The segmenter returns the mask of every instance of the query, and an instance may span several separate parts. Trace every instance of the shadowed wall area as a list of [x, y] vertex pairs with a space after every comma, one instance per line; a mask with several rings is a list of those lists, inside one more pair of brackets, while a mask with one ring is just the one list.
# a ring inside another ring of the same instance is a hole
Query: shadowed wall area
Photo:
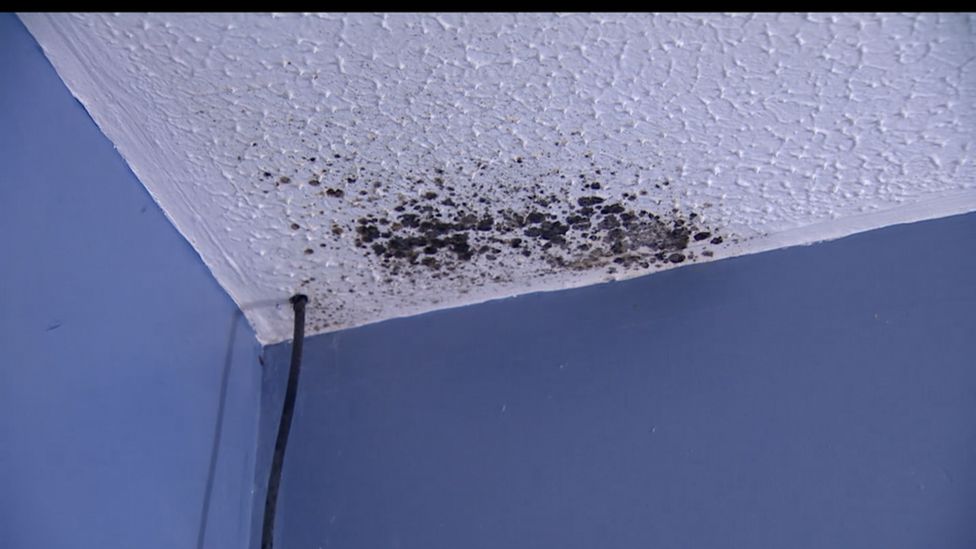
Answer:
[[[976, 542], [976, 366], [976, 256], [970, 252], [976, 232], [976, 214], [878, 230], [810, 247], [793, 248], [684, 268], [644, 278], [563, 292], [536, 294], [378, 324], [308, 339], [294, 426], [285, 465], [278, 526], [282, 547], [375, 548], [798, 547], [964, 548]], [[288, 344], [280, 344], [268, 353], [276, 375], [266, 378], [259, 477], [264, 476], [288, 360]]]
[[260, 374], [259, 345], [243, 316], [68, 90], [15, 15], [0, 15], [0, 312], [0, 545], [7, 549], [242, 547], [248, 542]]

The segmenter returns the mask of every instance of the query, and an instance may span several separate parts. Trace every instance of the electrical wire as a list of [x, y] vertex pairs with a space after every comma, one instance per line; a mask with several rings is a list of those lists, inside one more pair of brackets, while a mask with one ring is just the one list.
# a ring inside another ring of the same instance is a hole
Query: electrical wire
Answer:
[[292, 352], [285, 397], [277, 434], [267, 491], [262, 534], [261, 549], [273, 549], [273, 534], [277, 501], [280, 484], [286, 446], [288, 441], [294, 410], [303, 348], [305, 313], [305, 306], [308, 301], [308, 297], [302, 294], [297, 294], [290, 299], [294, 309], [294, 334], [292, 342]]

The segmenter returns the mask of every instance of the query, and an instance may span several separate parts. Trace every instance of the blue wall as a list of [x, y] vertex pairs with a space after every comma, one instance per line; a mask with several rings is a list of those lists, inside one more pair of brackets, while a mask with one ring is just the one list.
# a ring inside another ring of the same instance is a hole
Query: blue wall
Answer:
[[[676, 547], [973, 547], [976, 541], [976, 284], [976, 214], [864, 233], [841, 241], [688, 267], [637, 280], [515, 299], [388, 322], [310, 339], [284, 476], [278, 531], [284, 547], [399, 548]], [[254, 336], [230, 301], [61, 82], [16, 18], [0, 17], [0, 451], [0, 548], [244, 547], [259, 518], [289, 346], [271, 347], [263, 380]], [[261, 391], [261, 447], [256, 472], [254, 442]]]
[[[682, 268], [641, 279], [563, 292], [540, 294], [387, 322], [309, 339], [283, 481], [278, 530], [285, 547], [443, 549], [809, 547], [976, 548], [976, 253], [976, 214], [876, 230], [837, 241]], [[268, 379], [266, 401], [279, 399], [288, 360], [287, 344], [267, 350], [276, 375]], [[266, 417], [261, 452], [270, 450]], [[268, 470], [265, 454], [258, 475]]]
[[[175, 230], [81, 106], [74, 100], [15, 15], [0, 15], [0, 545], [3, 549], [244, 547], [247, 542], [260, 382], [259, 347], [250, 328], [186, 241]], [[225, 421], [218, 429], [220, 407]]]

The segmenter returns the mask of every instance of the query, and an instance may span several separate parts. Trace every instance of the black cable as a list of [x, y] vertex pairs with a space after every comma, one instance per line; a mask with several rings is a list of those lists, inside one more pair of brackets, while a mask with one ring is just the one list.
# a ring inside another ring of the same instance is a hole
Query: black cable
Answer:
[[297, 392], [303, 346], [304, 332], [305, 306], [308, 301], [308, 296], [297, 294], [290, 299], [294, 309], [294, 334], [292, 342], [292, 351], [285, 398], [279, 424], [267, 492], [263, 524], [262, 542], [261, 549], [271, 549], [273, 545], [273, 533], [277, 500], [281, 478], [285, 450], [289, 435]]

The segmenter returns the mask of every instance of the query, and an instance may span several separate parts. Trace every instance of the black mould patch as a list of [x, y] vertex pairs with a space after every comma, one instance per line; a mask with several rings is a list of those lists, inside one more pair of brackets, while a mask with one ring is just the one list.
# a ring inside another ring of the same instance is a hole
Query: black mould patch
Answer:
[[[561, 272], [603, 272], [614, 278], [714, 257], [714, 247], [735, 238], [707, 222], [705, 212], [668, 208], [679, 199], [679, 182], [652, 162], [641, 164], [586, 153], [560, 159], [543, 152], [502, 161], [479, 158], [456, 158], [447, 162], [431, 157], [392, 166], [360, 157], [355, 151], [300, 156], [288, 170], [259, 168], [256, 174], [261, 194], [278, 193], [293, 205], [287, 222], [298, 245], [302, 291], [329, 301], [329, 307], [310, 310], [309, 329], [315, 331], [348, 321], [346, 307], [353, 311], [354, 296], [375, 294], [411, 302], [413, 289], [434, 290], [430, 280], [438, 280], [436, 292], [466, 294], [480, 286], [514, 282], [531, 285], [531, 280]], [[368, 260], [369, 269], [342, 271], [338, 280], [315, 282], [324, 262], [341, 256], [352, 245]]]
[[[714, 229], [700, 226], [701, 214], [682, 215], [675, 209], [663, 215], [632, 205], [629, 192], [619, 199], [608, 193], [594, 194], [602, 186], [584, 182], [585, 195], [572, 198], [545, 191], [541, 185], [534, 186], [521, 197], [506, 196], [506, 206], [496, 207], [481, 196], [465, 196], [452, 190], [448, 201], [440, 194], [431, 191], [421, 193], [419, 198], [402, 197], [387, 214], [364, 215], [355, 220], [355, 245], [377, 258], [394, 275], [421, 268], [437, 279], [464, 264], [483, 261], [486, 268], [503, 258], [537, 258], [558, 269], [580, 271], [609, 267], [608, 272], [615, 273], [622, 269], [647, 269], [654, 265], [676, 264], [694, 258], [688, 243], [710, 238]], [[511, 203], [521, 203], [520, 207], [511, 207]]]

